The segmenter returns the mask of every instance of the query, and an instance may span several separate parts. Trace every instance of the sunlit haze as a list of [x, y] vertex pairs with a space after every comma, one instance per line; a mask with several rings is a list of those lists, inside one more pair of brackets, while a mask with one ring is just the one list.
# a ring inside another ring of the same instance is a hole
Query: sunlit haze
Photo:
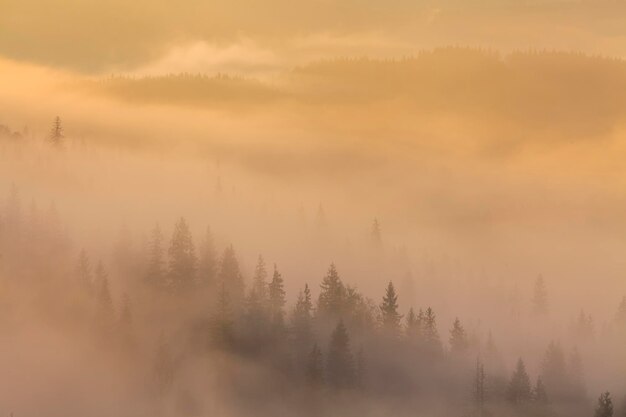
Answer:
[[625, 417], [626, 411], [626, 2], [609, 0], [430, 0], [190, 1], [0, 0], [0, 370], [0, 417], [224, 416]]

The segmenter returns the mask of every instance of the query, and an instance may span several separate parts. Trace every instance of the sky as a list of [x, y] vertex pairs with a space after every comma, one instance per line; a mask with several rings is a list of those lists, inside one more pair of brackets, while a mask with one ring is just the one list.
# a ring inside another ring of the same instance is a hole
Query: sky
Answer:
[[454, 45], [490, 48], [506, 51], [521, 49], [552, 49], [581, 51], [586, 53], [621, 57], [626, 55], [626, 26], [623, 2], [608, 0], [586, 1], [555, 0], [409, 1], [351, 0], [347, 1], [315, 0], [305, 2], [237, 0], [226, 2], [202, 2], [194, 0], [127, 1], [67, 0], [2, 0], [0, 19], [0, 55], [10, 59], [91, 74], [126, 73], [155, 75], [170, 72], [208, 72], [265, 73], [322, 58], [345, 56], [395, 57], [414, 54], [420, 50], [439, 46]]

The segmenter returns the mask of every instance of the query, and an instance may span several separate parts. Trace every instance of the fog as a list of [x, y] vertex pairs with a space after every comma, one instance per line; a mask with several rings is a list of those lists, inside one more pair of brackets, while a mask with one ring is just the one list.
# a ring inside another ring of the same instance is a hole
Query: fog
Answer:
[[[181, 5], [165, 20], [166, 5], [76, 3], [69, 14], [44, 1], [11, 2], [0, 23], [0, 52], [0, 364], [4, 375], [0, 398], [0, 416], [273, 416], [282, 415], [585, 416], [612, 417], [600, 394], [609, 391], [616, 416], [626, 413], [626, 322], [624, 152], [626, 67], [618, 3], [554, 2], [407, 5], [399, 1], [379, 16], [378, 3], [352, 4], [330, 15], [323, 1], [305, 19], [293, 5], [270, 4], [253, 19], [234, 5]], [[102, 13], [128, 18], [101, 32], [94, 20]], [[48, 10], [50, 20], [28, 14], [29, 6]], [[547, 40], [547, 21], [561, 29]], [[215, 25], [206, 25], [196, 14], [209, 13]], [[84, 15], [79, 25], [70, 25], [72, 13]]]

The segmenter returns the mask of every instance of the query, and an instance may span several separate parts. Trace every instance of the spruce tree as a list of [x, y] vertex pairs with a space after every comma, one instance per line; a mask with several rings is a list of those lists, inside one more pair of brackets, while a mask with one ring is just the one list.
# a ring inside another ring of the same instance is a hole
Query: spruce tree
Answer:
[[242, 306], [244, 299], [244, 285], [243, 278], [241, 274], [238, 261], [233, 246], [229, 245], [224, 251], [220, 263], [220, 267], [218, 275], [218, 285], [220, 285], [228, 296], [229, 303], [233, 313], [239, 312]]
[[519, 405], [529, 402], [532, 398], [531, 386], [529, 377], [526, 371], [523, 360], [520, 358], [517, 363], [517, 365], [509, 384], [507, 392], [507, 398], [512, 404]]
[[476, 367], [474, 379], [474, 388], [473, 393], [476, 406], [478, 410], [478, 414], [482, 417], [484, 411], [485, 395], [485, 383], [486, 377], [483, 364], [479, 358], [477, 358], [476, 363]]
[[309, 355], [306, 365], [306, 369], [305, 373], [307, 382], [314, 387], [318, 387], [322, 385], [324, 381], [323, 369], [322, 360], [322, 353], [317, 344], [314, 344], [313, 348]]
[[92, 267], [86, 252], [83, 248], [79, 255], [78, 263], [76, 268], [76, 272], [78, 280], [79, 285], [86, 290], [91, 291], [93, 282]]
[[535, 386], [533, 390], [533, 400], [539, 404], [544, 405], [548, 404], [548, 397], [546, 389], [540, 376], [537, 379]]
[[283, 308], [286, 302], [285, 297], [284, 283], [282, 276], [278, 271], [276, 265], [274, 265], [274, 270], [272, 280], [268, 286], [269, 304], [274, 331], [282, 331], [284, 327], [284, 313]]
[[193, 240], [189, 228], [185, 219], [181, 217], [178, 221], [175, 226], [168, 253], [169, 257], [169, 285], [172, 292], [179, 293], [190, 289], [194, 287], [197, 264], [197, 260]]
[[258, 350], [260, 344], [267, 343], [268, 331], [271, 319], [270, 314], [267, 285], [267, 272], [265, 267], [265, 263], [262, 256], [259, 256], [252, 283], [246, 302], [246, 306], [245, 319], [247, 328], [245, 333], [251, 344], [250, 349]]
[[254, 275], [250, 292], [250, 297], [252, 301], [252, 299], [260, 305], [264, 307], [267, 301], [267, 294], [268, 290], [267, 285], [267, 272], [264, 259], [261, 254], [259, 255]]
[[125, 293], [122, 298], [121, 310], [119, 320], [119, 334], [123, 342], [129, 345], [132, 341], [132, 330], [133, 320], [130, 299]]
[[350, 347], [349, 335], [345, 326], [341, 319], [332, 334], [329, 346], [327, 358], [327, 376], [329, 385], [337, 389], [354, 387], [355, 383], [355, 376], [354, 361]]
[[581, 356], [577, 348], [574, 348], [569, 359], [569, 366], [568, 379], [570, 387], [570, 391], [569, 395], [572, 400], [583, 400], [586, 396], [586, 390], [583, 365]]
[[397, 294], [396, 293], [392, 282], [390, 281], [387, 287], [386, 292], [380, 307], [382, 325], [385, 330], [396, 334], [400, 328], [400, 321], [402, 317], [398, 312]]
[[292, 314], [291, 327], [293, 336], [294, 346], [297, 355], [302, 355], [309, 346], [312, 340], [312, 299], [310, 290], [307, 283], [305, 285], [304, 290], [300, 292]]
[[96, 322], [101, 335], [108, 338], [112, 335], [115, 324], [115, 315], [112, 298], [110, 293], [108, 277], [104, 276], [100, 282], [100, 287], [97, 294], [96, 317]]
[[469, 345], [465, 331], [459, 319], [456, 318], [450, 331], [450, 337], [449, 341], [450, 345], [451, 353], [457, 355], [461, 355], [466, 353], [468, 349]]
[[156, 224], [151, 234], [151, 239], [149, 243], [147, 266], [145, 276], [145, 281], [150, 287], [164, 289], [166, 285], [164, 266], [163, 233], [162, 233], [159, 224]]
[[594, 417], [613, 417], [614, 409], [611, 397], [609, 391], [601, 394], [598, 400], [598, 404], [595, 411]]
[[355, 382], [356, 386], [360, 389], [365, 389], [366, 385], [367, 373], [365, 356], [363, 348], [361, 346], [357, 354], [355, 372]]
[[205, 286], [214, 284], [216, 279], [218, 263], [217, 256], [212, 233], [210, 227], [207, 227], [205, 234], [200, 246], [198, 269], [198, 281], [200, 285]]
[[322, 315], [327, 315], [333, 317], [338, 317], [343, 312], [346, 294], [346, 289], [341, 280], [338, 274], [334, 263], [332, 263], [320, 286], [321, 290], [318, 300], [318, 312]]
[[374, 247], [379, 248], [382, 246], [382, 238], [380, 226], [378, 219], [375, 218], [372, 225], [371, 234], [371, 240]]
[[423, 313], [420, 309], [420, 314], [416, 315], [413, 308], [411, 307], [406, 317], [405, 332], [406, 337], [409, 341], [416, 342], [421, 338], [422, 334], [422, 325]]
[[438, 331], [436, 325], [436, 317], [434, 311], [429, 306], [426, 311], [422, 320], [423, 324], [424, 346], [426, 348], [426, 352], [431, 355], [437, 355], [441, 353], [442, 349], [441, 343]]
[[56, 147], [61, 147], [63, 143], [64, 135], [64, 130], [59, 116], [56, 116], [53, 123], [49, 136], [49, 140], [52, 145]]
[[224, 348], [228, 348], [232, 344], [233, 338], [233, 316], [230, 297], [225, 284], [223, 281], [219, 288], [215, 311], [212, 318], [211, 329], [211, 334], [214, 345]]
[[570, 392], [570, 382], [567, 375], [565, 356], [561, 346], [555, 342], [551, 342], [546, 351], [542, 366], [541, 374], [542, 380], [550, 397], [554, 401], [560, 401], [568, 399]]

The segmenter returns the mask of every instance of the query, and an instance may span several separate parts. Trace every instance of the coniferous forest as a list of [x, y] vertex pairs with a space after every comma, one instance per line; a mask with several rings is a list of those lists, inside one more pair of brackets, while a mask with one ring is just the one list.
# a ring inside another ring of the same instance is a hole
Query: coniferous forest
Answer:
[[0, 417], [626, 417], [626, 2], [611, 0], [466, 0], [366, 1], [320, 0], [111, 1], [0, 0]]
[[[3, 159], [19, 170], [26, 187], [13, 183], [4, 192], [0, 225], [2, 337], [7, 347], [2, 356], [18, 386], [32, 372], [59, 384], [56, 393], [85, 391], [86, 398], [62, 398], [63, 410], [70, 406], [91, 412], [95, 400], [104, 402], [102, 415], [387, 415], [582, 415], [610, 416], [624, 411], [619, 365], [626, 329], [626, 298], [617, 293], [607, 300], [608, 317], [594, 316], [566, 299], [567, 319], [553, 301], [568, 287], [536, 273], [502, 288], [467, 278], [476, 272], [454, 260], [425, 255], [416, 259], [390, 241], [381, 218], [360, 223], [355, 242], [341, 242], [344, 224], [334, 221], [323, 205], [277, 213], [253, 189], [238, 191], [227, 175], [190, 179], [197, 171], [179, 173], [172, 185], [163, 181], [175, 171], [159, 172], [162, 162], [97, 149], [67, 138], [60, 118], [55, 118], [49, 134], [40, 141], [13, 136], [4, 140]], [[148, 186], [145, 192], [126, 200], [136, 223], [110, 221], [127, 209], [114, 206], [119, 189], [104, 190], [118, 180], [116, 169], [126, 175], [136, 169], [150, 173], [129, 188]], [[169, 201], [168, 194], [186, 181], [210, 184], [196, 196], [187, 196], [194, 222], [179, 214], [154, 218], [162, 209], [171, 214], [187, 203]], [[41, 201], [28, 192], [56, 189], [59, 180], [76, 188]], [[237, 236], [255, 235], [254, 246], [231, 238], [230, 227]], [[45, 368], [33, 372], [31, 360], [40, 361]], [[149, 188], [153, 180], [166, 187]], [[4, 399], [10, 408], [11, 388]], [[73, 200], [90, 200], [85, 207]], [[79, 168], [85, 177], [72, 177]]]

